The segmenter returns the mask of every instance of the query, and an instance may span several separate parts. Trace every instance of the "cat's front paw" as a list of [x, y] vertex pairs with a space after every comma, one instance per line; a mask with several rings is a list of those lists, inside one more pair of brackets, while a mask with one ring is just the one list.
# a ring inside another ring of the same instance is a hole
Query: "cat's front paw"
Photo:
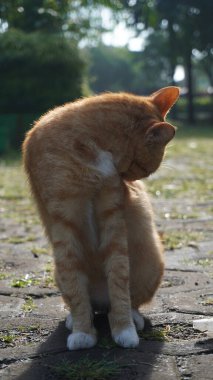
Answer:
[[73, 322], [72, 315], [73, 314], [69, 313], [66, 318], [65, 323], [65, 325], [68, 330], [72, 330], [73, 326]]
[[73, 350], [86, 349], [93, 347], [97, 342], [97, 339], [95, 335], [88, 334], [83, 332], [76, 332], [69, 335], [67, 341], [67, 347], [69, 350]]
[[139, 338], [136, 331], [135, 326], [130, 326], [122, 330], [118, 333], [113, 334], [114, 341], [120, 346], [126, 348], [134, 348], [138, 346], [139, 342]]

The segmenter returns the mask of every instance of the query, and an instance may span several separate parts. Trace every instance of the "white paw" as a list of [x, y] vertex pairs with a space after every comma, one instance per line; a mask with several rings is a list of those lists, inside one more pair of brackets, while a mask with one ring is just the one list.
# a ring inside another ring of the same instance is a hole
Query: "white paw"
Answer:
[[85, 349], [93, 347], [96, 344], [97, 340], [96, 336], [82, 332], [77, 332], [69, 335], [67, 341], [67, 348], [70, 350], [74, 350]]
[[68, 330], [72, 330], [73, 326], [73, 322], [72, 315], [71, 313], [69, 314], [68, 314], [66, 318], [65, 325]]
[[113, 337], [115, 341], [118, 345], [123, 347], [126, 348], [133, 348], [139, 345], [139, 338], [136, 331], [135, 326], [129, 326], [128, 328], [124, 329], [120, 332], [116, 334], [113, 335]]
[[143, 316], [136, 310], [134, 309], [132, 309], [132, 317], [136, 326], [137, 330], [141, 331], [142, 330], [144, 329], [145, 323]]

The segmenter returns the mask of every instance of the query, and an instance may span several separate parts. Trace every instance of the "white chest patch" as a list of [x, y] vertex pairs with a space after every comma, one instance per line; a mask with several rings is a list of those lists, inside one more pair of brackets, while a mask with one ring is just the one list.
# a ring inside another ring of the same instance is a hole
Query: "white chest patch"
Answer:
[[112, 154], [109, 152], [104, 151], [100, 151], [99, 154], [96, 165], [96, 170], [97, 170], [105, 177], [109, 177], [115, 174], [115, 167], [113, 161]]

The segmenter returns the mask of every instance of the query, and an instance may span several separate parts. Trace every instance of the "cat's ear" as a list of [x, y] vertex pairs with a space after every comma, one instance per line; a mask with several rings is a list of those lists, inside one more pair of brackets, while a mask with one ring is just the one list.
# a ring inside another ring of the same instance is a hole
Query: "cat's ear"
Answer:
[[160, 122], [153, 125], [153, 126], [149, 128], [145, 135], [145, 139], [146, 145], [160, 145], [165, 146], [174, 137], [176, 129], [174, 126], [166, 122]]
[[163, 88], [156, 92], [151, 95], [151, 98], [154, 104], [157, 106], [161, 113], [163, 117], [164, 118], [170, 109], [175, 103], [177, 100], [179, 96], [180, 92], [179, 88], [174, 86], [169, 86], [171, 87], [167, 87]]

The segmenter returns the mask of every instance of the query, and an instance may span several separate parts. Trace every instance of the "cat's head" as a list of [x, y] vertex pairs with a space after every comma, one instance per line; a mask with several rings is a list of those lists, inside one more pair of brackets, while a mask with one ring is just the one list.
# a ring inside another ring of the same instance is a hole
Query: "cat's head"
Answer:
[[134, 148], [134, 158], [128, 170], [124, 175], [124, 178], [128, 180], [134, 180], [143, 178], [148, 176], [152, 173], [155, 172], [160, 165], [164, 155], [166, 145], [171, 141], [175, 134], [175, 127], [164, 120], [168, 112], [177, 100], [179, 96], [179, 88], [171, 86], [162, 89], [154, 93], [148, 97], [142, 99], [141, 110], [142, 108], [141, 117], [141, 121], [139, 121], [139, 126], [135, 135]]

